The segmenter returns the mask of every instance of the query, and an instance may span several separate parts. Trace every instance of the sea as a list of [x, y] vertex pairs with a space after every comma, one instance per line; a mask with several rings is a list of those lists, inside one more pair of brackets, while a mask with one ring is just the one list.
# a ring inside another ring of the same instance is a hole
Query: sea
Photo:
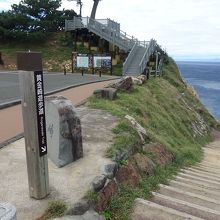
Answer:
[[185, 80], [189, 84], [194, 87], [194, 88], [197, 92], [202, 102], [213, 116], [215, 116], [216, 119], [220, 121], [220, 62], [196, 62], [182, 61], [178, 61], [177, 64], [181, 72], [182, 76]]

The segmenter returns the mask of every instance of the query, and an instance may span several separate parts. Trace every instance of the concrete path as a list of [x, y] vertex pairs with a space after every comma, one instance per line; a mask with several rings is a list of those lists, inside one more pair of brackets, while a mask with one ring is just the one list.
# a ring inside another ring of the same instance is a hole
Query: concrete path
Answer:
[[195, 166], [183, 170], [176, 176], [175, 180], [170, 181], [169, 185], [160, 185], [160, 190], [153, 193], [153, 198], [149, 201], [138, 199], [135, 200], [134, 211], [132, 215], [132, 220], [177, 220], [190, 219], [197, 220], [195, 219], [220, 220], [220, 133], [215, 132], [215, 141], [204, 148], [204, 157], [203, 161]]
[[[0, 110], [0, 147], [8, 143], [6, 142], [19, 134], [23, 133], [23, 126], [21, 109], [21, 105], [17, 105], [11, 107]], [[94, 83], [66, 90], [55, 94], [56, 95], [61, 95], [69, 99], [73, 102], [74, 105], [78, 104], [86, 99], [93, 94], [94, 89], [102, 88], [106, 86], [111, 82], [114, 82], [112, 81], [106, 81], [104, 82]]]
[[[49, 74], [44, 74], [44, 84], [45, 94], [64, 89], [64, 88], [68, 88], [85, 84], [93, 82], [97, 82], [116, 78], [118, 77], [112, 76], [102, 75], [102, 77], [99, 77], [99, 75], [86, 74], [82, 75], [77, 73], [64, 75], [63, 73], [47, 73]], [[0, 72], [0, 108], [6, 104], [6, 103], [17, 102], [20, 100], [19, 78], [19, 72], [13, 71], [15, 72]]]
[[24, 140], [23, 138], [1, 149], [0, 150], [0, 202], [9, 202], [17, 207], [17, 220], [33, 220], [41, 216], [47, 207], [49, 200], [62, 200], [69, 204], [74, 204], [87, 193], [90, 188], [90, 184], [95, 176], [103, 174], [103, 166], [109, 163], [111, 159], [105, 158], [106, 149], [110, 147], [113, 138], [112, 129], [117, 125], [117, 119], [104, 111], [88, 109], [87, 107], [82, 106], [77, 109], [81, 119], [83, 136], [83, 141], [84, 157], [81, 159], [62, 168], [57, 168], [49, 159], [49, 178], [51, 194], [48, 198], [41, 200], [30, 199], [28, 192], [28, 187], [26, 165]]

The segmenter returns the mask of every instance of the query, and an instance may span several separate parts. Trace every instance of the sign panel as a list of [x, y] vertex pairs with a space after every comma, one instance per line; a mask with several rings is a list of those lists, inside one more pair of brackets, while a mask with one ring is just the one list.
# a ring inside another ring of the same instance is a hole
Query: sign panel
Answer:
[[39, 151], [40, 157], [41, 157], [47, 154], [47, 146], [46, 129], [45, 114], [44, 95], [43, 79], [43, 75], [42, 71], [36, 71], [34, 72], [35, 84], [36, 101], [37, 119], [38, 133], [39, 147]]
[[111, 58], [110, 56], [94, 56], [94, 68], [111, 68], [112, 63]]
[[88, 68], [89, 66], [89, 59], [88, 55], [78, 55], [77, 58], [77, 68]]
[[102, 67], [105, 68], [111, 68], [112, 63], [111, 58], [110, 56], [104, 56], [106, 57], [102, 57]]
[[95, 55], [93, 60], [94, 64], [94, 68], [101, 68], [102, 66], [102, 57], [96, 56]]

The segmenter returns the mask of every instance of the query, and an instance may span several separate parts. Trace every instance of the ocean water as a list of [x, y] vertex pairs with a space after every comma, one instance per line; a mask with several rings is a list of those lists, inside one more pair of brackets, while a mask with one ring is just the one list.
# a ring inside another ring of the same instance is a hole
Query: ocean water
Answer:
[[193, 86], [199, 95], [200, 98], [202, 102], [213, 115], [220, 121], [220, 62], [185, 62], [181, 61], [177, 62], [177, 63], [183, 77], [189, 84]]

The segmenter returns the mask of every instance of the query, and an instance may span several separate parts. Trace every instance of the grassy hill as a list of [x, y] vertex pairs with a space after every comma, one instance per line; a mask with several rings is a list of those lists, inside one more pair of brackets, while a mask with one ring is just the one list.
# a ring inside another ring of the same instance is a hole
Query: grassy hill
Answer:
[[[68, 71], [71, 71], [71, 55], [74, 50], [74, 47], [72, 43], [72, 45], [68, 42], [68, 38], [66, 38], [64, 33], [53, 33], [46, 42], [42, 43], [35, 44], [31, 43], [20, 43], [12, 42], [5, 44], [1, 44], [0, 42], [0, 51], [2, 52], [2, 56], [4, 63], [4, 67], [0, 66], [1, 69], [15, 70], [16, 68], [16, 52], [19, 51], [29, 51], [27, 50], [42, 52], [43, 62], [43, 68], [48, 71], [63, 71], [63, 66], [66, 65]], [[87, 52], [85, 48], [81, 47], [78, 47], [78, 50], [82, 52]]]
[[[120, 122], [117, 127], [113, 130], [116, 136], [112, 145], [111, 149], [107, 152], [110, 157], [114, 156], [119, 150], [132, 148], [137, 150], [140, 149], [140, 139], [130, 124], [125, 118], [127, 114], [133, 117], [146, 129], [148, 136], [145, 143], [159, 143], [165, 145], [174, 156], [173, 164], [164, 168], [159, 167], [153, 176], [142, 175], [141, 183], [136, 187], [122, 186], [116, 196], [112, 198], [110, 203], [103, 213], [109, 219], [129, 219], [129, 215], [131, 210], [134, 199], [138, 197], [149, 198], [151, 190], [155, 189], [159, 183], [163, 183], [181, 168], [195, 163], [201, 160], [203, 156], [203, 147], [212, 140], [211, 133], [212, 129], [219, 129], [220, 125], [201, 103], [194, 90], [185, 83], [182, 79], [178, 69], [174, 61], [170, 60], [169, 64], [164, 66], [163, 70], [164, 74], [163, 77], [157, 78], [152, 77], [147, 83], [142, 86], [137, 86], [132, 93], [119, 92], [117, 99], [113, 101], [103, 100], [104, 99], [91, 98], [90, 103], [90, 107], [103, 109], [112, 113], [120, 118]], [[119, 161], [119, 164], [126, 164], [126, 161]], [[146, 156], [146, 152], [138, 152]]]

